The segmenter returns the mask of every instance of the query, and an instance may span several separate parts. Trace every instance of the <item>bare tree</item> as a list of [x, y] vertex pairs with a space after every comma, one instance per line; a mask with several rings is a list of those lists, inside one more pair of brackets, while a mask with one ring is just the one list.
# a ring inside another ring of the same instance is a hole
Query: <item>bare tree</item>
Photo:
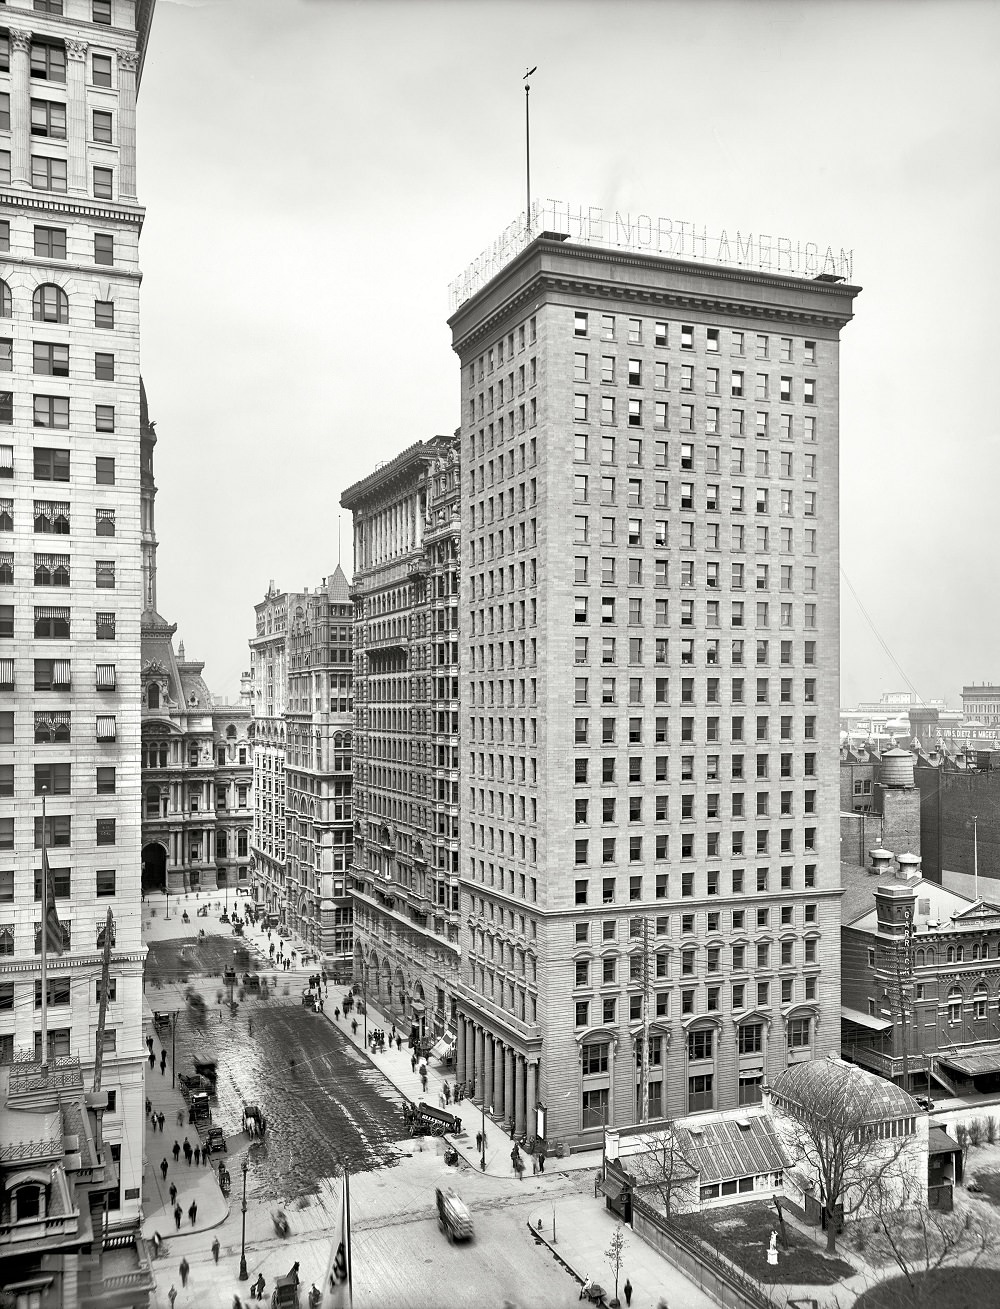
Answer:
[[[924, 1304], [922, 1281], [926, 1275], [942, 1268], [951, 1268], [949, 1279], [959, 1279], [962, 1268], [974, 1267], [984, 1255], [995, 1249], [1000, 1241], [1000, 1225], [988, 1211], [978, 1206], [948, 1212], [929, 1208], [920, 1186], [910, 1178], [903, 1188], [886, 1186], [882, 1181], [871, 1192], [868, 1209], [873, 1212], [873, 1223], [866, 1235], [866, 1254], [882, 1262], [895, 1263], [905, 1279], [908, 1297], [915, 1309]], [[901, 1219], [901, 1210], [907, 1211], [905, 1219]]]
[[656, 1195], [666, 1216], [671, 1217], [673, 1204], [686, 1187], [697, 1177], [697, 1170], [683, 1154], [679, 1137], [671, 1123], [665, 1128], [634, 1138], [640, 1148], [634, 1153], [629, 1154], [625, 1162], [636, 1183], [636, 1190]]
[[624, 1251], [628, 1243], [621, 1223], [619, 1221], [611, 1238], [609, 1246], [605, 1252], [605, 1256], [615, 1278], [615, 1302], [618, 1303], [618, 1282], [623, 1261]]
[[872, 1192], [899, 1193], [917, 1156], [912, 1149], [913, 1138], [888, 1115], [881, 1082], [861, 1070], [833, 1063], [834, 1074], [797, 1082], [793, 1093], [786, 1097], [776, 1090], [775, 1103], [792, 1121], [791, 1139], [794, 1153], [819, 1184], [826, 1221], [828, 1254], [836, 1251], [837, 1226], [842, 1215], [864, 1209]]

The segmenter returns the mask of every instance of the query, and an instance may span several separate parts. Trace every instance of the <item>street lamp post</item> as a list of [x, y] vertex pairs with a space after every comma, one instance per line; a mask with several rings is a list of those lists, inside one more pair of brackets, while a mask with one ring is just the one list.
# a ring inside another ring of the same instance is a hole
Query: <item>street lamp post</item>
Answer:
[[481, 1159], [480, 1161], [481, 1171], [485, 1172], [486, 1164], [486, 1157], [485, 1153], [486, 1145], [485, 1108], [486, 1089], [484, 1080], [482, 1100], [481, 1104], [482, 1114], [482, 1136]]
[[172, 1055], [171, 1060], [172, 1082], [172, 1089], [175, 1089], [176, 1081], [176, 1027], [177, 1011], [175, 1010], [172, 1015]]
[[249, 1277], [246, 1260], [245, 1247], [246, 1214], [247, 1212], [246, 1189], [249, 1155], [249, 1151], [244, 1156], [242, 1162], [243, 1184], [242, 1215], [241, 1255], [238, 1279], [245, 1282]]

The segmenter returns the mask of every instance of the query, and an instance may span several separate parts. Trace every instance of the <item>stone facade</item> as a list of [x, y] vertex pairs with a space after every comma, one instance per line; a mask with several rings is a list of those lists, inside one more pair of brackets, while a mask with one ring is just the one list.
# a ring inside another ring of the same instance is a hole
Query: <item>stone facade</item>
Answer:
[[420, 1036], [454, 1035], [460, 935], [459, 894], [459, 517], [460, 471], [457, 438], [440, 436], [412, 447], [345, 492], [340, 503], [354, 515], [355, 695], [355, 834], [353, 880], [355, 927], [355, 976], [398, 1024], [415, 1027]]
[[288, 926], [318, 950], [331, 970], [347, 979], [353, 963], [353, 908], [348, 882], [352, 856], [353, 606], [340, 564], [314, 591], [283, 593], [271, 586], [265, 599], [256, 606], [256, 635], [251, 641], [250, 689], [253, 706], [255, 805], [253, 837], [253, 891], [258, 904], [276, 926]]
[[[140, 500], [139, 235], [144, 213], [136, 198], [136, 96], [152, 3], [114, 4], [112, 26], [93, 22], [89, 6], [68, 6], [65, 17], [22, 1], [5, 6], [5, 57], [0, 85], [11, 112], [4, 143], [10, 163], [0, 219], [0, 348], [8, 378], [0, 395], [0, 846], [0, 1059], [25, 1093], [20, 1108], [86, 1096], [94, 1075], [104, 925], [109, 906], [115, 918], [101, 1088], [109, 1095], [91, 1187], [77, 1191], [82, 1206], [108, 1204], [111, 1223], [136, 1225], [140, 1214], [144, 1131], [140, 885], [140, 615], [143, 605]], [[88, 1227], [46, 1227], [46, 1303], [65, 1305], [92, 1304], [91, 1271], [101, 1280]], [[40, 879], [43, 799], [47, 805], [49, 854], [59, 918], [69, 930], [68, 949], [48, 961], [47, 1058], [40, 1065]], [[21, 1265], [11, 1252], [12, 1234], [7, 1220], [0, 1224], [0, 1284], [9, 1287]], [[46, 104], [51, 127], [44, 139], [34, 131], [36, 100]]]
[[289, 596], [276, 590], [272, 581], [265, 599], [255, 607], [256, 635], [250, 642], [253, 725], [254, 822], [251, 844], [252, 891], [258, 907], [271, 916], [275, 925], [283, 921], [285, 898], [286, 827], [285, 822], [285, 727], [284, 718], [287, 696], [287, 632]]
[[792, 1062], [839, 1047], [838, 776], [839, 558], [838, 517], [839, 333], [851, 318], [855, 287], [578, 246], [543, 234], [452, 316], [453, 344], [462, 366], [462, 973], [458, 1071], [500, 1115], [578, 1147], [599, 1143], [603, 1126], [755, 1102], [765, 1079]]

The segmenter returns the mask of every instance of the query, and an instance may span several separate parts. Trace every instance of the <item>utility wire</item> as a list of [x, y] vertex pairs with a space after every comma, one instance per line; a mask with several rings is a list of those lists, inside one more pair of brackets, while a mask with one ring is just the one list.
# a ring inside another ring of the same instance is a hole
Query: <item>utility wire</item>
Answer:
[[861, 600], [856, 590], [841, 565], [841, 574], [859, 609], [879, 644], [919, 703], [924, 704], [923, 699], [900, 665], [893, 653], [879, 632], [871, 616]]

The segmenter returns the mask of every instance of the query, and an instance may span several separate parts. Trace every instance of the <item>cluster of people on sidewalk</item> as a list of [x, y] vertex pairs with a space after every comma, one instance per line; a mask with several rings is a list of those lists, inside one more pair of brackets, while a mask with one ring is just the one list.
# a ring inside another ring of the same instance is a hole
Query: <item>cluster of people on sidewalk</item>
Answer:
[[401, 1051], [402, 1039], [393, 1026], [391, 1034], [387, 1035], [384, 1029], [373, 1029], [368, 1035], [368, 1042], [372, 1052], [385, 1053], [387, 1041], [389, 1048], [396, 1044], [397, 1051]]
[[162, 1133], [164, 1129], [165, 1119], [165, 1115], [161, 1112], [157, 1113], [153, 1112], [151, 1100], [147, 1097], [146, 1100], [146, 1117], [150, 1121], [153, 1132], [158, 1130]]

